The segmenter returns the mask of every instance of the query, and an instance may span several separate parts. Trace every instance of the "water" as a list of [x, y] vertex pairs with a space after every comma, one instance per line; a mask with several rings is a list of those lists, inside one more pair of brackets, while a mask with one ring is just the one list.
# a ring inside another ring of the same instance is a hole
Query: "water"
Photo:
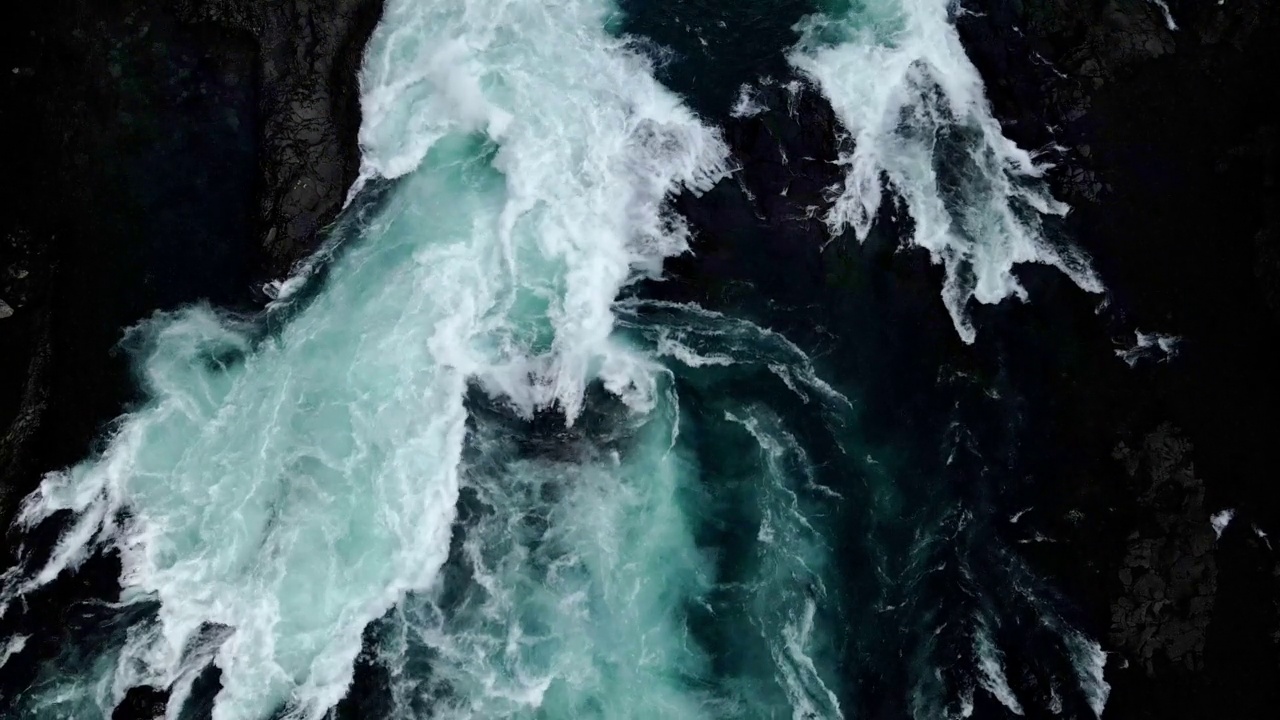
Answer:
[[1027, 293], [1012, 272], [1016, 264], [1039, 263], [1058, 268], [1083, 290], [1102, 293], [1103, 287], [1079, 251], [1048, 236], [1043, 225], [1069, 209], [1050, 196], [1039, 179], [1044, 169], [1034, 156], [1005, 138], [986, 101], [980, 75], [970, 62], [950, 22], [951, 3], [934, 0], [854, 0], [829, 13], [812, 15], [799, 25], [802, 40], [790, 56], [791, 64], [823, 89], [853, 142], [853, 150], [839, 159], [848, 169], [844, 186], [826, 217], [834, 233], [850, 227], [864, 240], [884, 201], [884, 184], [889, 184], [914, 223], [909, 242], [926, 250], [947, 275], [941, 294], [958, 332], [970, 344], [977, 335], [966, 308], [970, 300], [990, 304], [1012, 297], [1027, 300]]
[[[106, 717], [138, 687], [166, 688], [165, 717], [189, 717], [205, 706], [216, 720], [329, 717], [732, 718], [954, 717], [1053, 710], [1083, 717], [1100, 713], [1106, 699], [1102, 650], [1069, 621], [1053, 588], [1038, 580], [994, 528], [1002, 510], [987, 456], [1003, 447], [981, 418], [1004, 410], [982, 384], [952, 372], [934, 418], [910, 435], [871, 411], [876, 381], [773, 328], [770, 313], [662, 298], [663, 265], [697, 242], [671, 200], [729, 188], [737, 166], [719, 128], [746, 89], [796, 71], [829, 100], [847, 133], [846, 178], [826, 213], [832, 241], [868, 237], [884, 195], [883, 174], [911, 221], [903, 237], [945, 267], [944, 306], [964, 342], [976, 339], [965, 304], [1026, 296], [1011, 266], [1036, 261], [1060, 268], [1085, 290], [1100, 290], [1084, 259], [1045, 238], [1042, 219], [1064, 211], [1037, 182], [1039, 166], [1000, 134], [940, 0], [905, 0], [770, 12], [704, 7], [620, 11], [601, 0], [473, 0], [467, 4], [392, 0], [365, 56], [361, 179], [333, 247], [278, 290], [268, 311], [248, 320], [203, 306], [158, 316], [129, 332], [149, 402], [119, 421], [100, 455], [49, 477], [23, 505], [18, 525], [33, 539], [20, 564], [0, 578], [0, 616], [21, 617], [31, 599], [102, 555], [119, 558], [120, 595], [85, 603], [86, 631], [40, 647], [23, 633], [6, 638], [2, 658], [37, 663], [29, 687], [5, 688], [0, 703], [22, 717]], [[735, 33], [753, 43], [717, 51]], [[737, 115], [788, 113], [765, 105]]]

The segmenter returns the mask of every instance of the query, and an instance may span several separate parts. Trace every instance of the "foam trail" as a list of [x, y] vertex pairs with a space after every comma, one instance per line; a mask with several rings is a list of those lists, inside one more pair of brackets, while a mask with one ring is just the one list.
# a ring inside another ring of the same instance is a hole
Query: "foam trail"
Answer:
[[1166, 362], [1177, 356], [1182, 341], [1180, 337], [1158, 333], [1145, 333], [1136, 329], [1134, 344], [1128, 348], [1122, 347], [1115, 350], [1115, 355], [1132, 368], [1137, 366], [1139, 361], [1145, 359], [1154, 359], [1159, 362]]
[[20, 634], [10, 637], [0, 651], [0, 670], [4, 667], [12, 657], [18, 654], [24, 649], [29, 638], [28, 636]]
[[1161, 11], [1167, 27], [1171, 31], [1176, 31], [1179, 29], [1177, 24], [1167, 3], [1163, 0], [1151, 0]]
[[859, 239], [866, 239], [882, 204], [884, 179], [909, 212], [914, 225], [910, 243], [923, 248], [947, 271], [942, 297], [962, 340], [972, 343], [977, 335], [966, 309], [969, 300], [992, 304], [1012, 296], [1026, 301], [1028, 295], [1012, 271], [1018, 263], [1041, 263], [1056, 267], [1087, 292], [1102, 292], [1103, 286], [1080, 251], [1055, 245], [1043, 233], [1041, 217], [1064, 215], [1069, 208], [1051, 197], [1040, 178], [1046, 168], [1004, 136], [985, 99], [981, 76], [967, 57], [949, 17], [949, 0], [859, 0], [825, 14], [810, 16], [796, 27], [802, 38], [788, 59], [826, 95], [855, 147], [840, 160], [848, 168], [845, 183], [826, 219], [834, 234], [851, 227]]
[[1024, 715], [1024, 710], [1009, 685], [1004, 671], [1002, 654], [994, 642], [984, 620], [977, 618], [974, 634], [974, 651], [979, 673], [979, 683], [1008, 710], [1017, 715]]
[[738, 95], [730, 112], [731, 117], [738, 118], [752, 117], [766, 110], [759, 97], [759, 90], [750, 84], [745, 83], [740, 86]]
[[393, 717], [477, 718], [510, 717], [707, 718], [709, 659], [689, 638], [681, 607], [705, 594], [713, 574], [709, 557], [697, 546], [679, 499], [684, 485], [698, 475], [688, 451], [672, 446], [677, 404], [666, 402], [637, 428], [611, 428], [610, 434], [627, 436], [619, 443], [561, 440], [560, 459], [521, 454], [511, 429], [492, 419], [480, 419], [475, 438], [475, 461], [466, 467], [464, 483], [477, 508], [461, 532], [458, 580], [451, 593], [411, 596], [383, 626], [379, 650], [393, 677]]
[[1106, 660], [1107, 655], [1100, 644], [1075, 631], [1067, 630], [1063, 635], [1063, 639], [1069, 651], [1073, 667], [1076, 671], [1078, 684], [1095, 716], [1101, 718], [1110, 694], [1111, 686], [1104, 679]]
[[809, 519], [798, 489], [813, 486], [814, 480], [807, 454], [793, 435], [786, 431], [777, 417], [762, 407], [747, 407], [741, 415], [726, 411], [725, 419], [746, 431], [759, 446], [763, 460], [762, 482], [757, 482], [759, 525], [753, 580], [740, 602], [750, 607], [753, 622], [762, 634], [773, 662], [774, 681], [783, 689], [794, 718], [844, 718], [839, 700], [813, 658], [817, 651], [830, 651], [822, 645], [831, 642], [832, 628], [820, 626], [815, 634], [818, 603], [828, 601], [820, 570], [828, 563], [826, 547]]
[[[852, 402], [820, 377], [810, 357], [792, 341], [783, 335], [745, 320], [690, 304], [629, 298], [616, 304], [622, 326], [639, 331], [654, 343], [654, 352], [660, 356], [670, 357], [690, 367], [718, 366], [740, 364], [765, 366], [807, 403], [814, 392], [824, 401], [824, 409], [848, 410], [853, 408]], [[638, 322], [642, 311], [651, 317], [648, 322]]]
[[653, 79], [648, 61], [604, 30], [613, 8], [597, 0], [453, 2], [392, 0], [367, 52], [362, 88], [364, 177], [400, 178], [386, 206], [334, 264], [322, 291], [277, 333], [263, 340], [207, 307], [161, 315], [133, 330], [150, 403], [120, 422], [103, 455], [49, 477], [22, 507], [21, 522], [29, 528], [67, 509], [74, 517], [47, 564], [7, 587], [4, 603], [49, 582], [104, 546], [121, 552], [125, 604], [159, 600], [156, 621], [101, 652], [101, 667], [81, 679], [75, 692], [32, 698], [42, 714], [67, 711], [60, 697], [92, 697], [106, 711], [139, 682], [173, 686], [168, 716], [177, 717], [194, 673], [211, 661], [222, 671], [214, 719], [320, 718], [345, 695], [365, 627], [412, 593], [432, 590], [448, 556], [468, 414], [463, 397], [474, 382], [522, 415], [556, 407], [571, 423], [581, 411], [586, 384], [598, 378], [635, 412], [654, 407], [654, 366], [612, 340], [611, 301], [631, 278], [659, 273], [663, 258], [686, 249], [686, 230], [663, 206], [669, 193], [707, 188], [725, 171], [723, 143]]
[[1222, 534], [1235, 516], [1235, 510], [1229, 508], [1210, 515], [1210, 523], [1216, 538], [1221, 538]]

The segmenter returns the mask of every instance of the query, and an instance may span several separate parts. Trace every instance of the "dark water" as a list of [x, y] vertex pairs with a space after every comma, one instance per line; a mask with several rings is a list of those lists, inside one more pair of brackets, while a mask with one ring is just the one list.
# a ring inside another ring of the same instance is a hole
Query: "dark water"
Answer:
[[696, 111], [710, 118], [726, 118], [743, 84], [754, 84], [764, 77], [782, 81], [792, 74], [784, 56], [797, 40], [792, 27], [804, 16], [824, 9], [821, 3], [802, 0], [786, 0], [775, 3], [746, 2], [732, 5], [712, 0], [695, 0], [688, 2], [654, 2], [650, 0], [626, 0], [618, 4], [624, 15], [620, 31], [643, 38], [661, 49], [658, 56], [662, 62], [657, 75], [662, 82], [683, 96]]
[[[684, 369], [674, 376], [683, 407], [702, 431], [693, 443], [713, 498], [699, 524], [699, 543], [719, 550], [726, 582], [690, 614], [694, 637], [710, 652], [716, 676], [739, 676], [754, 660], [738, 656], [735, 615], [753, 600], [733, 574], [750, 563], [750, 505], [744, 478], [755, 470], [741, 459], [753, 452], [744, 435], [727, 432], [717, 418], [742, 407], [762, 407], [798, 441], [816, 484], [834, 490], [836, 497], [809, 497], [837, 571], [832, 586], [802, 588], [824, 598], [822, 624], [836, 629], [821, 644], [823, 666], [834, 668], [844, 717], [884, 718], [958, 715], [969, 705], [974, 717], [1007, 717], [982, 666], [998, 653], [1005, 681], [1028, 717], [1090, 717], [1096, 688], [1082, 687], [1081, 675], [1092, 669], [1087, 640], [1101, 634], [1073, 601], [1073, 589], [1050, 581], [1040, 568], [1072, 563], [1042, 550], [1044, 537], [1070, 513], [1055, 485], [1088, 470], [1096, 449], [1073, 443], [1074, 421], [1092, 408], [1070, 390], [1070, 378], [1084, 371], [1112, 372], [1109, 342], [1091, 304], [1061, 278], [1032, 271], [1024, 279], [1036, 303], [980, 310], [981, 346], [966, 346], [957, 336], [937, 294], [943, 277], [924, 253], [898, 250], [911, 222], [886, 205], [870, 238], [861, 245], [850, 235], [831, 241], [821, 221], [806, 216], [805, 206], [825, 203], [825, 190], [840, 180], [831, 111], [812, 88], [795, 97], [779, 87], [766, 92], [771, 110], [745, 120], [728, 116], [741, 84], [767, 77], [792, 80], [784, 55], [797, 39], [791, 26], [816, 7], [802, 2], [769, 7], [627, 2], [621, 30], [645, 39], [663, 60], [658, 76], [709, 121], [722, 125], [742, 171], [701, 197], [683, 196], [675, 204], [695, 230], [694, 254], [669, 262], [669, 279], [637, 288], [640, 300], [692, 303], [782, 334], [812, 360], [815, 373], [850, 399], [852, 405], [835, 414], [819, 412], [763, 366], [729, 370]], [[29, 663], [69, 644], [92, 648], [95, 632], [120, 632], [133, 618], [100, 623], [101, 600], [112, 600], [112, 562], [99, 558], [51, 596], [50, 602], [81, 601], [71, 613], [80, 621], [59, 638], [51, 634], [52, 619], [37, 609], [24, 629], [46, 637], [23, 656]], [[371, 651], [379, 628], [372, 627], [349, 698], [334, 711], [341, 717], [376, 717], [385, 705], [389, 672]], [[642, 306], [622, 329], [642, 342], [655, 329], [690, 322], [655, 305]], [[116, 716], [147, 716], [164, 695], [137, 690]], [[542, 452], [560, 443], [559, 429], [520, 426]], [[218, 689], [215, 672], [197, 682], [195, 707]], [[724, 352], [746, 352], [763, 341], [743, 337], [719, 347]], [[0, 684], [5, 698], [14, 698], [13, 685]]]
[[[982, 337], [976, 348], [960, 343], [936, 294], [943, 275], [923, 251], [900, 251], [912, 220], [884, 206], [871, 237], [860, 245], [850, 232], [825, 247], [828, 231], [816, 220], [803, 221], [806, 206], [823, 203], [823, 190], [839, 182], [835, 146], [814, 127], [833, 120], [811, 88], [797, 100], [779, 90], [769, 97], [771, 113], [742, 121], [728, 117], [734, 88], [752, 76], [793, 80], [782, 55], [796, 37], [792, 27], [813, 5], [788, 5], [757, 15], [752, 9], [673, 11], [670, 18], [633, 2], [629, 27], [677, 51], [661, 77], [724, 126], [742, 167], [741, 184], [725, 183], [704, 197], [680, 203], [698, 231], [697, 257], [669, 263], [673, 280], [646, 289], [656, 297], [694, 302], [753, 320], [787, 335], [814, 357], [822, 375], [857, 399], [857, 434], [887, 481], [876, 494], [808, 408], [793, 406], [791, 417], [830, 485], [850, 494], [832, 509], [842, 579], [844, 706], [848, 717], [928, 717], [950, 701], [949, 712], [962, 710], [954, 699], [971, 693], [975, 718], [1010, 715], [983, 689], [973, 639], [983, 631], [1002, 649], [1009, 684], [1029, 717], [1092, 717], [1088, 694], [1072, 686], [1088, 663], [1079, 640], [1105, 634], [1095, 622], [1095, 589], [1075, 584], [1091, 577], [1088, 560], [1055, 552], [1053, 534], [1064, 526], [1091, 522], [1073, 510], [1083, 499], [1069, 488], [1102, 468], [1109, 449], [1083, 425], [1107, 409], [1105, 400], [1090, 397], [1084, 377], [1104, 386], [1126, 382], [1112, 356], [1107, 316], [1094, 313], [1096, 301], [1049, 271], [1029, 267], [1020, 274], [1034, 302], [975, 308]], [[716, 33], [718, 13], [735, 12], [735, 43], [705, 47], [696, 37]], [[798, 122], [782, 110], [799, 106]], [[1115, 540], [1098, 537], [1100, 549]], [[778, 150], [793, 160], [786, 168]]]

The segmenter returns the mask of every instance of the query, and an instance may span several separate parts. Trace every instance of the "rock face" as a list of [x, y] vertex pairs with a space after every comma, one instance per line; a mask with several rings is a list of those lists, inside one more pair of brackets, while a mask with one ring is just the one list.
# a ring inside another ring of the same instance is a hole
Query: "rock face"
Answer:
[[252, 289], [268, 277], [280, 276], [315, 245], [317, 234], [336, 215], [358, 170], [359, 65], [364, 45], [381, 15], [381, 0], [176, 0], [99, 3], [69, 0], [18, 7], [3, 28], [0, 127], [6, 138], [0, 228], [0, 348], [0, 523], [6, 524], [11, 502], [29, 489], [40, 472], [75, 461], [129, 399], [128, 363], [114, 349], [124, 328], [159, 310], [207, 300], [223, 307], [246, 308], [257, 302]]
[[1182, 672], [1203, 670], [1206, 634], [1212, 616], [1217, 588], [1217, 569], [1214, 557], [1215, 535], [1205, 503], [1205, 483], [1196, 476], [1190, 459], [1191, 443], [1166, 424], [1145, 437], [1141, 449], [1132, 449], [1121, 443], [1115, 457], [1124, 465], [1145, 521], [1129, 535], [1118, 575], [1123, 590], [1113, 605], [1111, 640], [1130, 657], [1136, 659], [1147, 676], [1155, 676], [1159, 669], [1172, 667]]
[[209, 23], [234, 29], [253, 37], [258, 51], [260, 143], [257, 228], [268, 274], [283, 275], [299, 255], [308, 251], [318, 230], [332, 219], [341, 206], [358, 170], [359, 152], [355, 139], [360, 119], [357, 76], [365, 44], [379, 19], [383, 0], [289, 0], [265, 3], [258, 0], [174, 0], [175, 15], [187, 24]]
[[[1067, 492], [1094, 523], [1073, 533], [1064, 530], [1056, 559], [1044, 562], [1092, 611], [1109, 636], [1108, 679], [1115, 685], [1107, 716], [1131, 718], [1269, 717], [1280, 698], [1272, 679], [1280, 670], [1280, 561], [1265, 534], [1280, 527], [1280, 502], [1268, 483], [1274, 472], [1275, 403], [1280, 400], [1280, 385], [1262, 348], [1280, 341], [1280, 193], [1277, 189], [1276, 119], [1267, 109], [1280, 97], [1280, 87], [1270, 80], [1280, 69], [1280, 6], [1260, 0], [1218, 3], [1134, 0], [989, 0], [957, 20], [970, 54], [986, 79], [989, 96], [1009, 135], [1025, 147], [1053, 148], [1055, 191], [1075, 208], [1067, 228], [1073, 240], [1087, 247], [1111, 293], [1110, 323], [1118, 343], [1138, 330], [1176, 335], [1179, 353], [1171, 362], [1144, 362], [1121, 378], [1092, 377], [1084, 391], [1099, 399], [1065, 422], [1083, 429], [1083, 447], [1116, 446], [1115, 467], [1097, 466]], [[1209, 517], [1231, 507], [1237, 516], [1217, 539]]]

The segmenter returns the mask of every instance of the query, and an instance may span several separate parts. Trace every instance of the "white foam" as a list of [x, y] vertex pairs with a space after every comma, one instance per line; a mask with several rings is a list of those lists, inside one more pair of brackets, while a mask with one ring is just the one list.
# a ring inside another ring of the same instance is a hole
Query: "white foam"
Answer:
[[1177, 356], [1181, 339], [1176, 336], [1158, 333], [1145, 333], [1136, 329], [1134, 335], [1134, 343], [1128, 347], [1121, 347], [1115, 350], [1115, 355], [1121, 359], [1133, 369], [1141, 360], [1150, 359], [1159, 362], [1167, 362]]
[[1041, 230], [1041, 217], [1064, 215], [1069, 208], [1051, 197], [1040, 179], [1046, 167], [1005, 137], [988, 105], [980, 75], [968, 58], [948, 16], [949, 0], [867, 0], [843, 17], [811, 16], [796, 26], [802, 40], [789, 56], [790, 62], [816, 85], [828, 99], [855, 146], [839, 160], [847, 169], [845, 181], [826, 220], [834, 234], [851, 227], [860, 241], [867, 237], [882, 204], [885, 179], [914, 222], [911, 244], [925, 249], [947, 271], [942, 298], [963, 341], [972, 343], [976, 334], [965, 307], [970, 300], [991, 304], [1013, 296], [1025, 301], [1028, 295], [1012, 272], [1019, 263], [1039, 263], [1056, 267], [1088, 293], [1104, 290], [1081, 251], [1052, 243]]
[[1107, 655], [1099, 643], [1070, 628], [1063, 628], [1062, 637], [1070, 656], [1073, 667], [1076, 672], [1079, 686], [1095, 716], [1101, 718], [1109, 696], [1111, 688], [1104, 678]]
[[1176, 31], [1179, 29], [1168, 5], [1164, 0], [1149, 0], [1161, 10], [1167, 27], [1171, 31]]
[[974, 651], [978, 666], [979, 674], [978, 678], [979, 684], [1012, 713], [1020, 716], [1024, 714], [1023, 708], [1009, 685], [1004, 673], [1002, 653], [996, 646], [984, 621], [980, 617], [976, 623], [974, 634]]
[[1272, 550], [1273, 548], [1270, 542], [1268, 534], [1260, 528], [1257, 524], [1253, 524], [1252, 528], [1256, 536], [1257, 537], [1262, 540], [1269, 550]]
[[745, 118], [757, 115], [767, 109], [760, 100], [759, 90], [750, 84], [744, 83], [739, 89], [738, 96], [730, 113], [733, 118]]
[[[547, 285], [522, 291], [552, 300], [547, 311], [556, 327], [553, 352], [534, 358], [498, 358], [484, 381], [508, 395], [525, 411], [557, 401], [572, 418], [579, 406], [590, 355], [602, 353], [612, 327], [609, 303], [635, 270], [656, 276], [663, 258], [687, 249], [684, 223], [661, 208], [666, 195], [677, 188], [706, 189], [724, 172], [724, 145], [652, 78], [649, 61], [599, 30], [583, 35], [580, 27], [603, 27], [611, 8], [599, 2], [577, 0], [545, 11], [525, 2], [494, 2], [485, 10], [442, 3], [423, 7], [409, 2], [392, 10], [383, 25], [391, 29], [371, 46], [365, 81], [370, 119], [363, 132], [366, 160], [378, 174], [393, 177], [422, 154], [416, 146], [405, 148], [401, 138], [434, 137], [442, 120], [424, 110], [436, 100], [427, 86], [405, 84], [442, 66], [452, 75], [464, 74], [469, 102], [456, 122], [465, 126], [483, 115], [485, 131], [501, 145], [493, 163], [506, 175], [508, 200], [499, 218], [499, 246], [514, 272], [528, 272], [513, 246], [521, 235], [536, 233], [541, 255], [566, 265]], [[435, 59], [443, 46], [457, 46], [443, 65]], [[531, 372], [549, 381], [530, 384], [522, 379]], [[531, 114], [527, 108], [548, 105], [550, 112]]]
[[1235, 515], [1235, 509], [1225, 509], [1210, 516], [1210, 523], [1213, 529], [1216, 538], [1220, 538], [1222, 534], [1233, 519]]
[[713, 353], [702, 355], [683, 344], [679, 339], [673, 338], [671, 333], [661, 328], [656, 349], [660, 355], [671, 357], [688, 366], [694, 368], [709, 366], [727, 366], [735, 363], [734, 359], [721, 353]]
[[[612, 300], [627, 281], [659, 273], [663, 259], [687, 248], [687, 230], [665, 207], [667, 196], [683, 188], [702, 192], [725, 173], [725, 145], [652, 78], [650, 62], [604, 29], [614, 9], [599, 0], [453, 2], [392, 0], [367, 50], [363, 77], [362, 177], [400, 178], [383, 210], [332, 266], [323, 289], [279, 333], [254, 346], [235, 323], [201, 307], [160, 316], [134, 331], [150, 350], [141, 368], [151, 402], [121, 422], [104, 455], [49, 477], [23, 505], [21, 521], [29, 527], [66, 508], [76, 515], [47, 564], [14, 586], [16, 596], [50, 581], [104, 545], [120, 550], [124, 601], [159, 600], [159, 621], [153, 632], [131, 636], [107, 668], [108, 699], [133, 683], [174, 684], [173, 718], [200, 664], [212, 660], [222, 672], [214, 720], [261, 719], [285, 707], [288, 718], [318, 719], [345, 695], [365, 627], [410, 593], [430, 591], [449, 552], [467, 418], [463, 399], [472, 381], [526, 415], [555, 406], [572, 422], [581, 408], [586, 384], [598, 377], [638, 412], [654, 407], [655, 364], [613, 341]], [[209, 624], [230, 628], [193, 656], [190, 645]], [[275, 288], [286, 300], [297, 284]]]
[[24, 649], [29, 638], [27, 635], [17, 634], [8, 639], [0, 650], [0, 669], [3, 669], [11, 657], [15, 656]]

